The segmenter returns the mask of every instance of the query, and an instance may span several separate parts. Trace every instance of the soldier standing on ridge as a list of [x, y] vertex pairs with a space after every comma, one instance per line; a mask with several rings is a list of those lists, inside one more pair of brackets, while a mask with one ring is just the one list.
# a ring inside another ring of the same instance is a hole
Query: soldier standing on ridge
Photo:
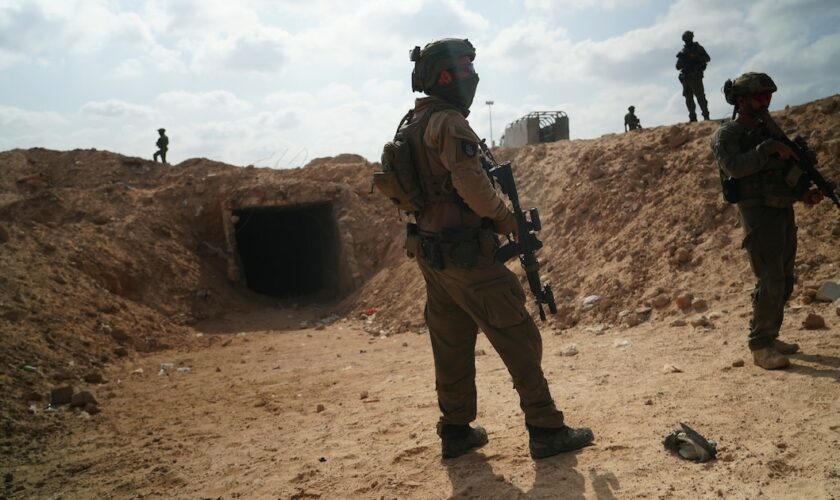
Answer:
[[542, 342], [539, 330], [525, 307], [525, 293], [515, 274], [494, 258], [498, 243], [494, 233], [518, 236], [515, 217], [494, 189], [480, 162], [479, 139], [466, 120], [479, 80], [474, 68], [475, 49], [468, 40], [450, 38], [429, 43], [421, 50], [418, 46], [410, 53], [415, 65], [412, 75], [412, 89], [430, 96], [417, 99], [404, 130], [412, 153], [413, 165], [423, 187], [424, 204], [415, 214], [416, 224], [409, 224], [406, 248], [410, 257], [415, 257], [426, 284], [427, 299], [425, 314], [434, 356], [436, 389], [441, 416], [436, 429], [441, 440], [443, 458], [454, 458], [488, 442], [484, 428], [470, 426], [477, 413], [475, 347], [479, 327], [483, 331], [507, 367], [519, 396], [530, 438], [529, 445], [532, 458], [541, 458], [586, 447], [594, 438], [591, 429], [567, 427], [563, 413], [556, 408], [541, 367]]
[[157, 162], [160, 156], [162, 163], [166, 164], [166, 154], [168, 150], [169, 138], [166, 136], [164, 128], [158, 129], [159, 135], [156, 145], [158, 147], [158, 151], [155, 152], [153, 156], [154, 161]]
[[776, 126], [768, 112], [770, 101], [777, 87], [768, 75], [761, 73], [745, 73], [733, 81], [727, 81], [724, 90], [727, 102], [735, 106], [737, 119], [725, 122], [712, 137], [711, 144], [720, 172], [726, 200], [737, 205], [745, 236], [742, 245], [747, 251], [756, 282], [752, 295], [752, 313], [748, 343], [756, 365], [768, 370], [784, 368], [790, 364], [787, 355], [798, 351], [799, 345], [783, 342], [777, 338], [783, 321], [784, 306], [791, 294], [795, 283], [794, 270], [797, 238], [793, 204], [799, 200], [811, 206], [822, 201], [820, 190], [809, 189], [800, 169], [787, 160], [797, 159], [793, 149], [772, 137], [767, 126]]
[[703, 84], [703, 74], [710, 59], [705, 49], [698, 43], [693, 41], [694, 32], [686, 31], [681, 35], [685, 45], [677, 55], [676, 69], [680, 71], [679, 78], [683, 88], [683, 94], [689, 114], [689, 120], [693, 122], [697, 121], [694, 98], [696, 98], [705, 120], [709, 120], [709, 112]]
[[634, 113], [635, 107], [631, 105], [628, 108], [628, 113], [624, 116], [625, 133], [629, 130], [641, 129], [640, 121], [638, 117]]

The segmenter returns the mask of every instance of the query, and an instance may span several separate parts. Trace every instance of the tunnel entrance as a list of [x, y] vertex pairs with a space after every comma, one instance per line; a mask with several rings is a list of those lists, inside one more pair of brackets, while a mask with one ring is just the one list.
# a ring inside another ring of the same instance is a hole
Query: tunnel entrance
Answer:
[[235, 239], [239, 262], [247, 287], [255, 292], [279, 298], [308, 297], [318, 300], [330, 299], [339, 295], [339, 270], [340, 240], [331, 202], [315, 204], [277, 207], [255, 207], [233, 210]]

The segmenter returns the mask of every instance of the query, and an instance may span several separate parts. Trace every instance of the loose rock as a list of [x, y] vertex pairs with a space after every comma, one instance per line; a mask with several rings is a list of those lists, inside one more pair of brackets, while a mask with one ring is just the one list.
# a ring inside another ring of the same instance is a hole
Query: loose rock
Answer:
[[72, 399], [74, 390], [72, 386], [64, 386], [52, 389], [50, 393], [50, 404], [54, 406], [62, 405], [70, 403]]
[[677, 307], [682, 310], [688, 309], [692, 304], [693, 297], [692, 294], [680, 294], [675, 300]]
[[316, 407], [316, 413], [320, 413], [324, 411], [325, 411], [325, 406], [322, 404], [318, 404]]
[[830, 281], [823, 284], [817, 291], [815, 295], [815, 299], [819, 301], [828, 302], [832, 302], [840, 297], [840, 284]]
[[810, 330], [817, 329], [821, 329], [826, 327], [825, 321], [823, 317], [817, 314], [813, 313], [809, 313], [805, 319], [802, 324], [804, 328]]
[[79, 391], [81, 392], [72, 395], [70, 403], [70, 407], [85, 407], [89, 404], [97, 405], [98, 403], [94, 396], [88, 391]]
[[732, 362], [732, 367], [742, 367], [746, 364], [745, 363], [743, 359], [738, 359]]
[[565, 348], [560, 354], [563, 356], [573, 356], [577, 355], [579, 351], [575, 344], [571, 344]]
[[85, 382], [93, 384], [99, 384], [103, 382], [102, 374], [97, 371], [91, 371], [84, 376], [83, 379]]
[[657, 308], [661, 308], [667, 306], [670, 302], [670, 297], [666, 294], [662, 293], [653, 298], [651, 302], [652, 306]]
[[673, 373], [680, 373], [684, 372], [681, 369], [676, 366], [672, 364], [665, 364], [662, 370], [664, 374]]

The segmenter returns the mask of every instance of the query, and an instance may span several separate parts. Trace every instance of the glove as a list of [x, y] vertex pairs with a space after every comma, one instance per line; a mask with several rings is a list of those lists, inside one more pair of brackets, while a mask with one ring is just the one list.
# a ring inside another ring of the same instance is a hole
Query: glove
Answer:
[[780, 159], [785, 160], [792, 158], [798, 161], [799, 159], [795, 152], [790, 147], [783, 143], [777, 140], [771, 139], [770, 146], [770, 153], [773, 154], [778, 155]]
[[804, 193], [802, 201], [809, 206], [813, 206], [819, 204], [824, 198], [823, 193], [818, 189], [810, 189]]
[[496, 232], [503, 235], [508, 235], [513, 234], [515, 239], [518, 238], [518, 229], [516, 221], [512, 213], [508, 213], [506, 217], [500, 220], [494, 220], [494, 227]]

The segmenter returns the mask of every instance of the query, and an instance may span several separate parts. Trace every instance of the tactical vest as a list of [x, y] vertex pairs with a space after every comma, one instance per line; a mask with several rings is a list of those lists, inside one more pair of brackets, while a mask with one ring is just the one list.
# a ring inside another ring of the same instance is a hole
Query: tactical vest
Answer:
[[[801, 199], [808, 187], [801, 170], [794, 163], [777, 160], [772, 168], [766, 168], [754, 174], [737, 179], [728, 178], [722, 170], [720, 172], [724, 196], [727, 201], [747, 207], [756, 206], [787, 207]], [[771, 137], [767, 132], [759, 128], [752, 128], [738, 138], [739, 152], [743, 154], [754, 149], [760, 144]], [[730, 199], [735, 192], [734, 200]]]
[[434, 113], [446, 109], [457, 109], [451, 105], [437, 104], [429, 107], [419, 120], [415, 120], [414, 109], [408, 111], [399, 124], [393, 140], [385, 144], [381, 159], [382, 170], [373, 173], [373, 186], [389, 199], [401, 210], [410, 214], [416, 214], [426, 205], [437, 202], [463, 202], [451, 187], [451, 175], [447, 173], [443, 175], [433, 175], [424, 141], [424, 136], [429, 120]]

